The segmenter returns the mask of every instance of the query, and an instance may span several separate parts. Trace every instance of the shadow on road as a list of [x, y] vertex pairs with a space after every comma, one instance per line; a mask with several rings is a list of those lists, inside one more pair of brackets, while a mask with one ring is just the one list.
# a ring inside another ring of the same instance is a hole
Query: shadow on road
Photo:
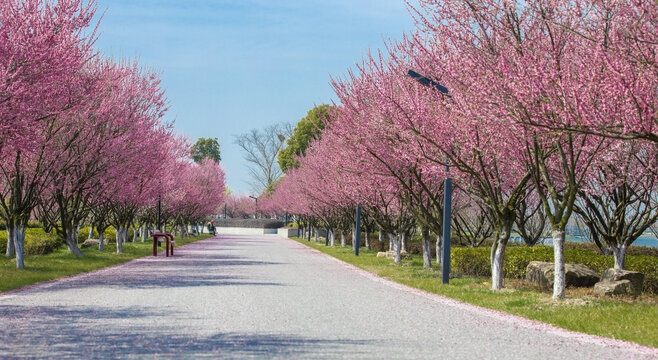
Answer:
[[[376, 344], [376, 340], [327, 339], [293, 336], [286, 334], [229, 333], [219, 332], [209, 335], [180, 333], [176, 327], [167, 325], [164, 314], [135, 308], [125, 309], [115, 309], [91, 307], [4, 306], [0, 305], [0, 316], [4, 323], [0, 331], [0, 339], [21, 338], [20, 342], [0, 342], [0, 358], [10, 357], [91, 358], [154, 357], [197, 358], [202, 357], [220, 358], [224, 357], [235, 358], [253, 357], [266, 358], [278, 357], [283, 358], [297, 357], [309, 354], [339, 358], [348, 352], [352, 355], [360, 353], [359, 347]], [[153, 317], [153, 323], [159, 326], [137, 327], [125, 322], [132, 319]], [[43, 330], [38, 334], [33, 333], [34, 325]], [[24, 321], [26, 317], [31, 321]]]

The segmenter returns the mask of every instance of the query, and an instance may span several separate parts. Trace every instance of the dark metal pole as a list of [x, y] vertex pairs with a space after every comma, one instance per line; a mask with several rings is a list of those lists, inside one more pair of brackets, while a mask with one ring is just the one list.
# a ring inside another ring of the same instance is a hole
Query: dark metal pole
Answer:
[[450, 266], [450, 241], [451, 219], [451, 209], [452, 187], [452, 178], [446, 177], [444, 184], [444, 206], [443, 229], [443, 243], [442, 266], [442, 284], [449, 284]]
[[158, 198], [158, 205], [157, 224], [157, 228], [159, 232], [162, 232], [161, 226], [161, 197], [159, 193]]
[[[444, 184], [444, 206], [443, 229], [443, 243], [442, 266], [442, 284], [449, 284], [450, 264], [450, 241], [451, 219], [452, 180], [449, 176], [449, 167], [446, 155], [446, 167], [447, 175]], [[450, 98], [449, 90], [435, 81], [427, 78], [412, 70], [408, 70], [408, 75], [424, 86], [433, 87]]]
[[361, 205], [357, 203], [356, 216], [356, 226], [355, 233], [354, 250], [355, 256], [358, 256], [359, 254], [360, 243], [361, 237], [360, 223], [361, 219]]

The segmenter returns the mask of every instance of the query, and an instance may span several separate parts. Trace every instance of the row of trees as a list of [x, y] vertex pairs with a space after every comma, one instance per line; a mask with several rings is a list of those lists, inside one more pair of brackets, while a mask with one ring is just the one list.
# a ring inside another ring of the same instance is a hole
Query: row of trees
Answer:
[[125, 241], [128, 227], [136, 221], [155, 224], [155, 206], [161, 199], [164, 217], [179, 223], [188, 223], [216, 211], [216, 206], [223, 201], [224, 174], [218, 162], [203, 159], [197, 164], [190, 162], [190, 148], [186, 139], [174, 133], [172, 125], [162, 121], [168, 105], [158, 76], [134, 62], [113, 60], [102, 56], [93, 47], [96, 37], [95, 29], [90, 26], [96, 10], [95, 1], [71, 0], [7, 0], [0, 5], [0, 129], [0, 204], [2, 219], [7, 224], [8, 236], [7, 255], [16, 257], [17, 268], [24, 268], [23, 247], [26, 225], [35, 216], [45, 229], [55, 231], [65, 240], [70, 252], [82, 256], [77, 244], [77, 230], [82, 222], [92, 223], [100, 232], [112, 224], [118, 232], [117, 251], [121, 252], [121, 240]]
[[[341, 104], [330, 111], [320, 138], [311, 142], [269, 196], [278, 207], [270, 211], [280, 214], [286, 212], [314, 219], [333, 232], [352, 228], [354, 207], [359, 204], [399, 251], [401, 240], [415, 228], [421, 229], [425, 266], [430, 266], [430, 235], [442, 233], [444, 177], [453, 177], [456, 185], [454, 226], [477, 243], [477, 231], [491, 231], [492, 290], [502, 289], [505, 252], [513, 228], [522, 229], [529, 238], [544, 228], [544, 220], [552, 230], [555, 265], [554, 298], [564, 297], [565, 285], [564, 258], [565, 227], [574, 214], [579, 215], [602, 248], [615, 254], [615, 267], [623, 268], [626, 248], [658, 219], [655, 182], [658, 174], [657, 96], [658, 72], [658, 8], [653, 0], [623, 1], [562, 0], [515, 2], [503, 0], [459, 0], [442, 2], [421, 0], [419, 7], [408, 6], [418, 25], [415, 33], [388, 44], [386, 51], [366, 56], [356, 68], [332, 83]], [[418, 81], [408, 75], [412, 69], [426, 76]]]

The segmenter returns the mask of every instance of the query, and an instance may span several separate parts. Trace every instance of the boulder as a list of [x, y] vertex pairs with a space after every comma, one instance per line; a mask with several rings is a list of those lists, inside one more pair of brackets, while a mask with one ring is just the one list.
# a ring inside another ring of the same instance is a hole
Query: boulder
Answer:
[[98, 247], [99, 243], [99, 240], [97, 239], [87, 239], [82, 243], [80, 247], [82, 248], [93, 247]]
[[[395, 251], [388, 251], [386, 252], [379, 252], [377, 253], [377, 257], [385, 257], [388, 259], [394, 259], [395, 255]], [[402, 260], [410, 260], [411, 258], [410, 254], [409, 253], [405, 251], [401, 251], [400, 255]]]
[[620, 295], [631, 294], [633, 287], [631, 281], [623, 279], [625, 280], [613, 281], [604, 281], [596, 283], [594, 287], [594, 292], [599, 295], [605, 296], [616, 295]]
[[[554, 281], [554, 263], [548, 262], [533, 261], [528, 264], [526, 271], [526, 281], [537, 286], [544, 288], [552, 288]], [[588, 268], [582, 264], [565, 264], [565, 274], [566, 286], [570, 286], [587, 287], [592, 286], [598, 282], [599, 278], [598, 274]]]
[[629, 293], [633, 295], [638, 295], [642, 293], [643, 286], [644, 274], [638, 272], [618, 269], [610, 268], [603, 272], [601, 278], [601, 282], [615, 282], [623, 280], [628, 280], [631, 284], [631, 289]]

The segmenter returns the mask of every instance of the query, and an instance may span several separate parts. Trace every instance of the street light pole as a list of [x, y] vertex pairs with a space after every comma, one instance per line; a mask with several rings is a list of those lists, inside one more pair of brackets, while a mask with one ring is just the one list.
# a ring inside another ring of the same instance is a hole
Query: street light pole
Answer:
[[[446, 170], [447, 174], [444, 184], [444, 200], [443, 223], [443, 234], [442, 238], [443, 242], [442, 246], [443, 250], [442, 257], [442, 284], [449, 284], [450, 264], [450, 241], [451, 219], [452, 184], [452, 180], [450, 177], [448, 159], [446, 155]], [[450, 98], [449, 91], [447, 88], [432, 80], [427, 78], [412, 70], [408, 70], [408, 75], [424, 86], [433, 87]]]
[[361, 220], [361, 207], [360, 203], [357, 204], [356, 213], [356, 222], [355, 231], [354, 248], [354, 252], [355, 256], [359, 256], [359, 252], [361, 236], [360, 224]]
[[158, 201], [157, 216], [157, 228], [159, 232], [162, 232], [161, 227], [161, 196], [159, 193], [158, 197]]
[[256, 212], [256, 218], [258, 218], [258, 198], [250, 195], [249, 197], [255, 200]]

